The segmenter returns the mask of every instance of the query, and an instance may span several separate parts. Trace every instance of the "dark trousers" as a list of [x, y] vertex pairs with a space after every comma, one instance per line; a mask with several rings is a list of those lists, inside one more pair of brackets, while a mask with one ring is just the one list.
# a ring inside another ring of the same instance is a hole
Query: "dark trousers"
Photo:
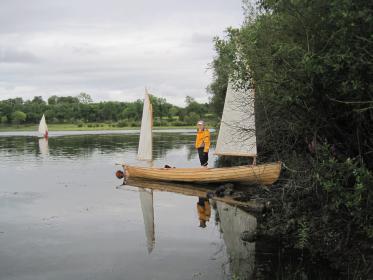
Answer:
[[202, 147], [200, 148], [198, 148], [198, 153], [201, 165], [202, 166], [207, 166], [208, 164], [208, 152], [204, 152], [204, 148]]

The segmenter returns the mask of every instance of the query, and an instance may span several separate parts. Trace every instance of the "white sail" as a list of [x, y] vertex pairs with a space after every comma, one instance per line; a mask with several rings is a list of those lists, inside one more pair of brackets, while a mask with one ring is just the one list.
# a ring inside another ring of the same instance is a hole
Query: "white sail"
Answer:
[[243, 156], [250, 156], [255, 157], [257, 153], [255, 127], [255, 120], [254, 101], [255, 97], [254, 90], [250, 88], [248, 89], [238, 89], [230, 80], [227, 89], [223, 113], [218, 137], [215, 152], [218, 155]]
[[40, 121], [38, 131], [42, 136], [47, 137], [48, 135], [48, 129], [45, 118], [45, 117], [44, 113]]
[[217, 210], [219, 217], [221, 230], [229, 259], [230, 270], [232, 275], [236, 275], [240, 279], [251, 279], [255, 265], [255, 242], [247, 242], [242, 240], [241, 237], [243, 232], [250, 235], [255, 233], [257, 225], [257, 221], [255, 217], [244, 211], [238, 208], [218, 201], [217, 204]]
[[148, 93], [146, 89], [145, 91], [145, 95], [143, 107], [143, 111], [141, 125], [139, 144], [138, 151], [138, 159], [141, 160], [152, 160], [152, 125], [153, 121], [152, 112], [152, 106], [150, 102], [149, 94]]
[[139, 189], [139, 192], [142, 211], [145, 229], [145, 234], [147, 241], [147, 245], [148, 253], [150, 254], [154, 248], [155, 244], [155, 235], [154, 216], [153, 195], [153, 191], [151, 190], [143, 189]]

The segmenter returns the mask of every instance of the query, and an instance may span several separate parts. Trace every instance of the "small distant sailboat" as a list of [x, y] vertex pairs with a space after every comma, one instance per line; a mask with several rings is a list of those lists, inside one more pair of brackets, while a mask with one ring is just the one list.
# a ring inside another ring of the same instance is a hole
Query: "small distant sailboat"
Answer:
[[[152, 163], [152, 127], [153, 119], [152, 112], [153, 112], [151, 104], [149, 94], [145, 88], [145, 93], [141, 125], [139, 143], [137, 159], [147, 161], [150, 166]], [[155, 234], [154, 217], [153, 194], [153, 190], [143, 189], [139, 189], [140, 201], [142, 210], [145, 229], [145, 234], [147, 241], [147, 249], [149, 254], [153, 251], [155, 244]]]
[[[217, 141], [215, 154], [221, 156], [241, 156], [253, 158], [253, 164], [244, 166], [221, 168], [164, 168], [142, 167], [121, 164], [126, 172], [127, 177], [166, 181], [198, 183], [218, 183], [229, 182], [254, 183], [268, 185], [273, 184], [279, 177], [281, 169], [281, 162], [276, 162], [264, 164], [256, 165], [257, 149], [256, 143], [255, 122], [254, 99], [255, 98], [254, 89], [251, 88], [243, 90], [238, 90], [230, 80], [228, 85], [222, 118], [221, 124]], [[151, 140], [150, 136], [144, 136], [148, 144], [144, 144], [144, 149], [151, 146]], [[142, 126], [141, 131], [149, 129]], [[145, 111], [146, 98], [143, 106]]]
[[41, 119], [39, 125], [38, 131], [40, 135], [46, 139], [48, 139], [48, 128], [46, 122], [45, 115], [43, 114]]

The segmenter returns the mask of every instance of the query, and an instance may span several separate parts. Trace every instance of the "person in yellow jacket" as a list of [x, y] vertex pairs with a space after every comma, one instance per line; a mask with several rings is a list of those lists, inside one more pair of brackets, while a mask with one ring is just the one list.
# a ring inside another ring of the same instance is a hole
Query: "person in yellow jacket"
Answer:
[[208, 154], [210, 146], [210, 133], [208, 129], [205, 126], [204, 122], [201, 119], [197, 124], [197, 132], [195, 144], [195, 147], [198, 151], [199, 158], [200, 160], [201, 166], [206, 167], [207, 167], [208, 163]]

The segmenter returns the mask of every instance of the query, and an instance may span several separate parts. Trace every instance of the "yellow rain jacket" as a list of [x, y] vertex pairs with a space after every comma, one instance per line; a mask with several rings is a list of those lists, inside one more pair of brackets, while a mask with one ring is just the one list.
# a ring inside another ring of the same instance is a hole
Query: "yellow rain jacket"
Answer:
[[198, 130], [197, 133], [195, 145], [195, 148], [200, 148], [204, 147], [204, 152], [208, 152], [210, 147], [210, 133], [208, 129], [206, 128], [202, 129], [204, 130]]

